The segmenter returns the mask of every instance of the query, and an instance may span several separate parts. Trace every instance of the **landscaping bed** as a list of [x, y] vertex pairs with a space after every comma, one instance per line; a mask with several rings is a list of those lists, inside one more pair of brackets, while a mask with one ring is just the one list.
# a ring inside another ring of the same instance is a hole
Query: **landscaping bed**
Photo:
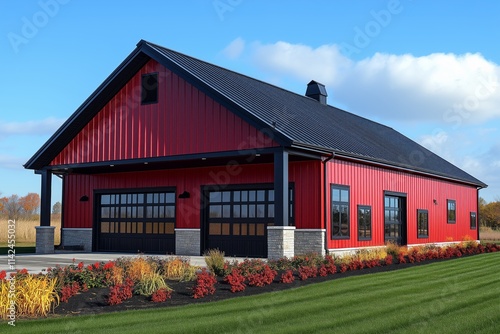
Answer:
[[[310, 255], [275, 261], [248, 260], [238, 263], [231, 263], [225, 260], [222, 253], [213, 251], [206, 255], [207, 265], [210, 271], [191, 266], [186, 259], [176, 258], [165, 260], [144, 256], [88, 265], [78, 263], [62, 268], [58, 267], [49, 269], [46, 275], [31, 275], [21, 270], [15, 276], [17, 286], [26, 287], [16, 292], [18, 317], [58, 317], [76, 315], [96, 314], [126, 310], [176, 306], [197, 303], [202, 303], [299, 287], [309, 284], [351, 276], [401, 269], [417, 265], [488, 252], [500, 251], [500, 246], [478, 244], [473, 241], [467, 241], [454, 246], [442, 248], [431, 246], [408, 249], [392, 245], [373, 251], [361, 251], [352, 255], [341, 257]], [[40, 290], [39, 284], [47, 281], [53, 284], [46, 296], [38, 301], [29, 298], [34, 294], [29, 288]], [[0, 276], [2, 287], [2, 300], [6, 300], [4, 294], [9, 282], [4, 271]], [[1, 317], [6, 318], [7, 312], [3, 307]], [[25, 310], [33, 310], [31, 314]]]

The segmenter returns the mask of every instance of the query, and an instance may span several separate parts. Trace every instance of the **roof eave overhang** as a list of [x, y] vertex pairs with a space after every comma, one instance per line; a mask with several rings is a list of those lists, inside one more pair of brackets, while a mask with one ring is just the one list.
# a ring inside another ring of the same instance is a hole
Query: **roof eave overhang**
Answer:
[[337, 159], [356, 162], [379, 167], [402, 171], [413, 174], [415, 174], [463, 184], [475, 187], [479, 189], [486, 188], [488, 185], [482, 182], [473, 182], [469, 180], [451, 177], [446, 175], [423, 169], [420, 169], [405, 165], [400, 165], [369, 157], [361, 157], [361, 156], [340, 151], [333, 150], [325, 147], [310, 145], [296, 142], [291, 145], [297, 149], [301, 149], [321, 154], [329, 157], [333, 155]]
[[367, 164], [374, 166], [407, 172], [408, 173], [420, 175], [435, 178], [452, 182], [459, 183], [475, 187], [479, 189], [488, 187], [485, 183], [479, 182], [475, 182], [468, 180], [457, 178], [427, 170], [415, 168], [410, 166], [396, 164], [381, 160], [356, 156], [339, 152], [335, 152], [335, 158], [339, 158], [345, 160]]

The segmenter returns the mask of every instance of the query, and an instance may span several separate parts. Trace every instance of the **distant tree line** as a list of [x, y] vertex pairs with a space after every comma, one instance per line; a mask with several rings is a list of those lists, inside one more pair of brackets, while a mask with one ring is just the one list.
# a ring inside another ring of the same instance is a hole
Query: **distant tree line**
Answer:
[[[27, 195], [21, 197], [16, 194], [14, 194], [8, 197], [0, 197], [0, 217], [9, 219], [18, 220], [22, 219], [27, 220], [39, 219], [40, 200], [40, 196], [36, 193], [28, 193]], [[61, 211], [61, 204], [62, 203], [58, 202], [53, 205], [52, 209], [52, 213], [56, 215], [60, 215]]]
[[480, 225], [483, 226], [489, 227], [496, 230], [500, 228], [500, 199], [493, 202], [487, 203], [483, 198], [479, 198], [479, 213]]

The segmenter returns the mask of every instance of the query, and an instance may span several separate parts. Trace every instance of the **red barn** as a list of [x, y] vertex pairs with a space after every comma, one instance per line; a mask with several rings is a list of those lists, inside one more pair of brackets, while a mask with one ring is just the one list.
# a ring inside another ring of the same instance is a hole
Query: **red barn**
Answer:
[[50, 225], [51, 178], [54, 173], [63, 179], [62, 246], [82, 246], [89, 251], [141, 252], [200, 256], [207, 249], [218, 248], [228, 255], [273, 258], [311, 252], [321, 253], [380, 246], [390, 242], [406, 245], [460, 241], [466, 237], [478, 239], [478, 192], [485, 184], [391, 128], [328, 105], [325, 86], [312, 80], [303, 96], [145, 41], [141, 40], [135, 49], [24, 166], [42, 175], [41, 225], [37, 230], [37, 252], [52, 252], [53, 229]]

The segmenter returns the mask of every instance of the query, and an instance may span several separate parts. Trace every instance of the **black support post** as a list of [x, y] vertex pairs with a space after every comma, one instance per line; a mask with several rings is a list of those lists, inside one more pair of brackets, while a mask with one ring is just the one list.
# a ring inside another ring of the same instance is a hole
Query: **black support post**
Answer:
[[274, 153], [274, 177], [275, 207], [275, 226], [289, 226], [289, 187], [288, 164], [288, 152], [284, 150]]
[[52, 172], [48, 170], [43, 170], [38, 172], [41, 176], [42, 180], [41, 181], [41, 192], [40, 215], [40, 226], [50, 226], [51, 220], [51, 194], [52, 176]]

